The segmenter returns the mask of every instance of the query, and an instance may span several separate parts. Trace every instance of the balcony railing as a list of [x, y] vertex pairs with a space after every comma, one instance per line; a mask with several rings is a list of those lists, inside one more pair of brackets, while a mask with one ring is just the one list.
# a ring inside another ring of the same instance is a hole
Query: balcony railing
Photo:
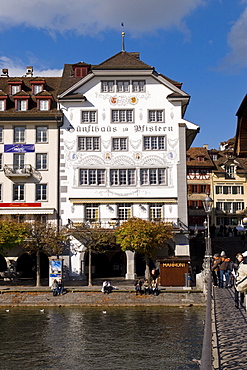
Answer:
[[34, 172], [34, 168], [29, 164], [27, 164], [23, 166], [18, 166], [4, 164], [4, 170], [5, 176], [10, 177], [28, 177], [32, 176]]

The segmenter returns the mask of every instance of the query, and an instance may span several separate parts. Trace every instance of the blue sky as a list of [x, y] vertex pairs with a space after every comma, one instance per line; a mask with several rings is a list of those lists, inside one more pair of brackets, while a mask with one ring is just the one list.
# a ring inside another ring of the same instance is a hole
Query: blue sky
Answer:
[[144, 62], [155, 67], [158, 72], [183, 83], [183, 89], [192, 97], [184, 118], [200, 126], [200, 132], [192, 146], [208, 144], [210, 148], [218, 148], [220, 143], [234, 136], [236, 129], [236, 113], [240, 104], [246, 93], [247, 82], [247, 0], [91, 0], [1, 0], [0, 15], [0, 69], [8, 68], [11, 76], [24, 75], [26, 66], [33, 65], [35, 75], [60, 75], [64, 63], [74, 63], [82, 61], [92, 64], [97, 64], [121, 51], [121, 23], [124, 23], [126, 51], [139, 51]]

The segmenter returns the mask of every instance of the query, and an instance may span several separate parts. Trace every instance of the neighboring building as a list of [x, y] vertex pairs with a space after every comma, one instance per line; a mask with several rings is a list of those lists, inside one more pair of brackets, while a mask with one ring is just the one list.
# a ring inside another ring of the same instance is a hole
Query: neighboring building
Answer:
[[[190, 97], [181, 88], [181, 84], [156, 72], [154, 68], [142, 62], [139, 58], [139, 53], [130, 53], [123, 51], [96, 66], [84, 63], [65, 64], [58, 97], [59, 108], [63, 113], [63, 124], [61, 128], [60, 145], [61, 154], [60, 173], [61, 218], [63, 225], [84, 224], [91, 227], [113, 228], [131, 217], [138, 217], [149, 220], [160, 220], [172, 223], [175, 234], [164, 251], [160, 251], [159, 256], [166, 257], [170, 255], [189, 258], [189, 245], [187, 231], [188, 220], [187, 214], [186, 153], [199, 130], [198, 126], [183, 119]], [[126, 278], [135, 278], [135, 258], [133, 252], [126, 252], [125, 256], [116, 251], [107, 262], [103, 262], [103, 255], [100, 264], [111, 265], [112, 270], [121, 275], [125, 273]], [[70, 277], [81, 278], [85, 272], [85, 251], [74, 244], [71, 249], [70, 262]], [[126, 269], [119, 267], [127, 257]], [[118, 253], [120, 260], [115, 258]]]
[[244, 98], [242, 101], [238, 110], [236, 114], [237, 118], [236, 139], [234, 149], [234, 154], [238, 157], [243, 157], [247, 158], [247, 96], [246, 94]]
[[[58, 222], [59, 218], [58, 179], [58, 170], [59, 148], [58, 144], [59, 134], [58, 128], [61, 123], [61, 114], [57, 109], [56, 99], [60, 78], [56, 77], [33, 77], [33, 67], [27, 67], [26, 75], [22, 77], [9, 77], [8, 70], [4, 69], [0, 81], [0, 215], [9, 215], [19, 220], [34, 220]], [[10, 251], [8, 256], [12, 256], [14, 252]]]
[[213, 178], [214, 163], [211, 158], [208, 151], [208, 146], [202, 147], [194, 147], [190, 148], [187, 152], [187, 176], [188, 198], [188, 203], [189, 223], [188, 223], [190, 230], [204, 230], [203, 222], [205, 221], [205, 212], [203, 206], [203, 201], [208, 193], [213, 198], [213, 188], [212, 183], [213, 181], [212, 176]]
[[202, 202], [208, 192], [214, 201], [213, 211], [211, 217], [211, 225], [215, 225], [219, 230], [220, 226], [234, 228], [241, 224], [246, 212], [247, 200], [247, 168], [246, 159], [242, 158], [236, 158], [233, 151], [234, 143], [234, 138], [221, 143], [220, 150], [204, 148], [190, 148], [187, 152], [187, 171], [189, 218], [189, 226], [192, 231], [197, 224], [199, 230], [204, 228], [203, 223], [206, 217]]

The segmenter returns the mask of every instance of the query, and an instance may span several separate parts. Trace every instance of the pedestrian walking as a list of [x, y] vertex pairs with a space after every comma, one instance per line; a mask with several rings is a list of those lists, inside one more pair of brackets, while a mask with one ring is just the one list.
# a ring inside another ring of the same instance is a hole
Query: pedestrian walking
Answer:
[[222, 250], [220, 257], [216, 263], [213, 268], [213, 270], [217, 269], [217, 267], [219, 267], [220, 277], [220, 283], [219, 287], [222, 288], [224, 288], [224, 282], [225, 284], [225, 288], [228, 288], [229, 277], [230, 265], [230, 258], [227, 257], [225, 252], [223, 251]]
[[236, 256], [236, 259], [234, 263], [233, 264], [233, 274], [235, 278], [234, 281], [234, 287], [235, 303], [235, 307], [238, 308], [239, 308], [239, 302], [242, 307], [244, 303], [244, 296], [245, 296], [244, 292], [238, 292], [236, 288], [236, 278], [238, 274], [239, 267], [243, 261], [243, 255], [240, 253], [239, 252]]

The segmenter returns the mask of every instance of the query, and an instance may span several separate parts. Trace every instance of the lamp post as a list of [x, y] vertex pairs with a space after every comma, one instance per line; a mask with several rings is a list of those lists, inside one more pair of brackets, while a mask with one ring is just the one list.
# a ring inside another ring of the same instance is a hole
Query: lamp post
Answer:
[[203, 206], [207, 217], [204, 222], [205, 234], [205, 242], [206, 246], [205, 257], [205, 267], [206, 273], [209, 273], [210, 271], [210, 262], [212, 255], [211, 241], [210, 232], [210, 215], [212, 211], [213, 205], [213, 200], [208, 193], [206, 197], [203, 201]]

